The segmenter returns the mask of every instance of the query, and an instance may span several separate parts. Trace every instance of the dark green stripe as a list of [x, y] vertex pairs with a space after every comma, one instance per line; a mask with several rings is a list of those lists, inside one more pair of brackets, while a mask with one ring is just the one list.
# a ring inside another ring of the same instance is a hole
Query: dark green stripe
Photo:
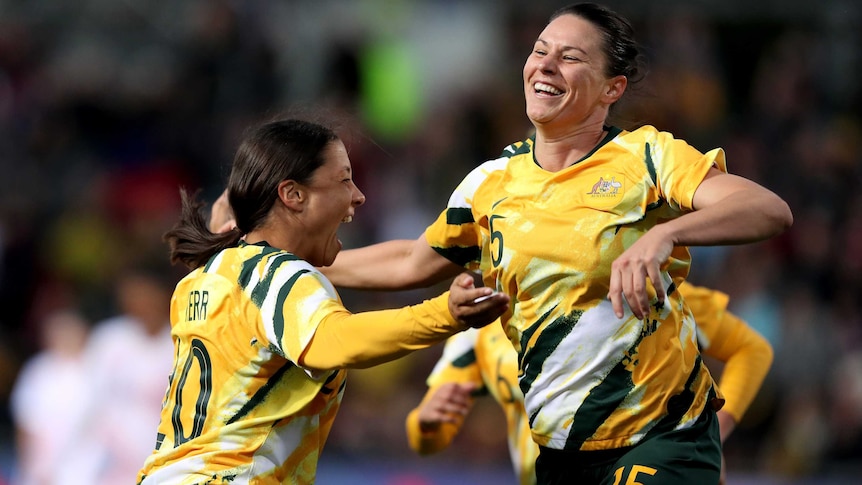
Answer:
[[[691, 388], [700, 372], [702, 364], [702, 360], [700, 355], [698, 355], [693, 369], [688, 378], [683, 391], [669, 398], [667, 406], [668, 414], [657, 423], [647, 434], [643, 439], [645, 440], [658, 433], [667, 432], [676, 428], [679, 424], [682, 418], [690, 409], [694, 401], [695, 395]], [[711, 395], [714, 395], [711, 390]]]
[[566, 450], [578, 450], [588, 438], [594, 435], [596, 431], [619, 406], [634, 386], [630, 373], [622, 362], [615, 366], [602, 382], [592, 389], [589, 394], [575, 414], [572, 425], [565, 446]]
[[238, 283], [241, 288], [245, 289], [251, 279], [257, 266], [262, 259], [271, 253], [279, 251], [278, 249], [270, 247], [264, 247], [260, 253], [243, 262], [241, 270], [238, 277]]
[[205, 273], [209, 272], [213, 262], [216, 258], [222, 252], [219, 252], [211, 256], [207, 262], [204, 266], [203, 272]]
[[297, 272], [280, 288], [276, 299], [274, 315], [273, 316], [273, 328], [275, 333], [275, 337], [281, 349], [282, 345], [281, 341], [283, 336], [285, 317], [283, 310], [284, 303], [290, 291], [300, 276], [311, 271], [309, 270], [302, 270]]
[[612, 140], [621, 132], [620, 128], [604, 126], [603, 128], [608, 131], [604, 138], [591, 150], [580, 159], [574, 163], [576, 164], [593, 156], [595, 153]]
[[461, 225], [475, 222], [471, 209], [467, 208], [448, 208], [446, 212], [446, 222], [450, 225]]
[[268, 267], [266, 273], [251, 292], [251, 299], [254, 304], [260, 308], [269, 291], [276, 272], [286, 263], [299, 260], [295, 255], [288, 253], [282, 253], [273, 256], [267, 265]]
[[237, 413], [228, 420], [226, 424], [229, 425], [241, 419], [264, 400], [268, 394], [279, 382], [284, 374], [289, 370], [296, 366], [292, 363], [288, 362], [278, 370], [255, 394], [252, 398], [248, 400]]
[[[544, 362], [558, 347], [564, 338], [568, 336], [582, 315], [584, 311], [575, 311], [570, 314], [560, 317], [555, 320], [539, 334], [534, 345], [524, 355], [521, 363], [522, 371], [518, 384], [525, 395], [530, 389], [536, 377], [541, 373]], [[548, 317], [547, 312], [531, 327], [529, 332], [522, 334], [521, 344], [522, 348], [526, 348], [526, 344], [539, 326]]]
[[[330, 394], [335, 390], [331, 388], [327, 387], [338, 375], [340, 371], [335, 371], [331, 372], [327, 379], [324, 383], [321, 389], [322, 394]], [[342, 387], [343, 385], [345, 383], [342, 383]]]
[[459, 247], [444, 248], [432, 247], [437, 253], [456, 264], [463, 266], [470, 262], [479, 262], [481, 255], [481, 248], [477, 246], [463, 247]]
[[597, 430], [618, 407], [634, 387], [630, 372], [626, 367], [630, 365], [637, 365], [638, 354], [637, 349], [643, 338], [654, 333], [657, 322], [653, 321], [642, 329], [637, 339], [629, 348], [625, 356], [596, 387], [592, 389], [573, 417], [573, 423], [564, 449], [578, 450], [586, 439], [594, 435]]
[[646, 142], [645, 147], [645, 164], [653, 184], [657, 186], [657, 178], [656, 171], [653, 160], [651, 155], [650, 144]]
[[476, 361], [476, 357], [474, 349], [470, 348], [472, 349], [469, 350], [452, 361], [452, 366], [459, 368], [464, 368], [475, 363]]
[[[553, 308], [538, 319], [534, 324], [524, 330], [521, 335], [520, 342], [520, 347], [522, 350], [519, 354], [518, 359], [519, 372], [523, 372], [525, 367], [526, 352], [524, 351], [527, 347], [527, 344], [535, 332], [548, 317]], [[532, 384], [532, 379], [526, 386], [527, 390]], [[522, 383], [522, 392], [524, 388]]]
[[[513, 143], [507, 147], [499, 157], [513, 157], [516, 155], [522, 155], [526, 153], [530, 153], [531, 146], [526, 140], [518, 143]], [[512, 148], [513, 152], [509, 152], [507, 148]], [[535, 138], [531, 136], [529, 139], [531, 140], [535, 140]]]
[[659, 199], [655, 202], [647, 205], [646, 210], [645, 212], [649, 212], [653, 210], [657, 209], [663, 206], [664, 205], [664, 201], [663, 199]]

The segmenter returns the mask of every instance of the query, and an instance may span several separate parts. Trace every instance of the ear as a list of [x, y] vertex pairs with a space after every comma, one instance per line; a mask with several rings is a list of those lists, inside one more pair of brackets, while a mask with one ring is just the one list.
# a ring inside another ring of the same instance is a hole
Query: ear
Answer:
[[307, 196], [302, 185], [292, 180], [282, 180], [277, 187], [278, 199], [287, 207], [297, 212], [301, 212], [307, 199]]
[[618, 101], [622, 96], [627, 86], [627, 78], [622, 75], [618, 75], [609, 79], [604, 93], [603, 94], [603, 100], [609, 105], [610, 105]]

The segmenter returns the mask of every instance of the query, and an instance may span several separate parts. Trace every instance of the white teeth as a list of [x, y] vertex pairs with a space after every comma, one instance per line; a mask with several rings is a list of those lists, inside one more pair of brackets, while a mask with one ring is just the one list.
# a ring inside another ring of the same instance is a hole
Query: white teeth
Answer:
[[562, 94], [562, 91], [554, 87], [544, 83], [538, 82], [534, 84], [534, 90], [539, 91], [546, 92], [553, 95], [557, 95]]
[[352, 222], [353, 218], [353, 216], [347, 216], [340, 221], [343, 223], [348, 223]]

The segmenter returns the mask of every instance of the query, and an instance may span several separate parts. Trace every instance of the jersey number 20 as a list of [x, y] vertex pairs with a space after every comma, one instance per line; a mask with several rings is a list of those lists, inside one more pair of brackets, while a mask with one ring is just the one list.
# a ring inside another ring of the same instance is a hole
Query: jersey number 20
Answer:
[[[193, 339], [191, 345], [188, 356], [186, 358], [179, 378], [174, 396], [175, 402], [172, 414], [172, 421], [174, 432], [174, 447], [178, 446], [185, 442], [195, 438], [201, 434], [206, 417], [208, 403], [212, 390], [212, 363], [207, 350], [202, 341], [198, 339]], [[198, 364], [200, 373], [197, 399], [193, 410], [192, 427], [187, 437], [185, 434], [182, 417], [183, 407], [183, 391], [192, 366], [195, 362]]]

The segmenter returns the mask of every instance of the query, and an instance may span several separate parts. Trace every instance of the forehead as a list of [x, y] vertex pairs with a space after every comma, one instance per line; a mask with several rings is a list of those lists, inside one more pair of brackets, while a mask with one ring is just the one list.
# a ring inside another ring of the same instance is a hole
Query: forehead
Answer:
[[598, 28], [589, 21], [581, 17], [570, 14], [566, 14], [558, 17], [551, 21], [540, 34], [537, 40], [552, 44], [581, 49], [590, 52], [599, 52], [602, 38], [601, 33]]
[[322, 153], [323, 159], [323, 164], [317, 172], [324, 171], [328, 173], [342, 173], [351, 171], [351, 165], [346, 148], [339, 138], [328, 143], [324, 148]]

